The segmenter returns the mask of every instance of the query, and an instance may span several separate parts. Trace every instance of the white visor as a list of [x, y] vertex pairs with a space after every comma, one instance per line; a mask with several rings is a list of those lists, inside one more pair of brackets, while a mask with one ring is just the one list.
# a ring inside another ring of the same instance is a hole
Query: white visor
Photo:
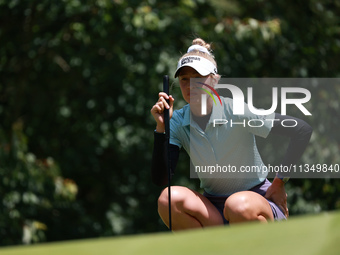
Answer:
[[188, 56], [181, 59], [178, 62], [177, 68], [175, 74], [175, 78], [177, 77], [181, 68], [187, 66], [191, 67], [197, 71], [200, 75], [205, 76], [206, 76], [212, 73], [217, 75], [217, 69], [215, 65], [210, 61], [204, 57], [196, 56], [192, 55], [194, 56]]

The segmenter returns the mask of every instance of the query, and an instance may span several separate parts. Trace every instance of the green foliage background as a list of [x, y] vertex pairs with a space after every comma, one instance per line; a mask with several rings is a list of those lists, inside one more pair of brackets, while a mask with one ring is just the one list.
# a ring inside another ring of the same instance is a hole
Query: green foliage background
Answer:
[[[287, 1], [246, 0], [242, 1], [194, 0], [162, 1], [84, 0], [42, 1], [24, 0], [0, 0], [0, 194], [2, 203], [0, 210], [0, 245], [4, 245], [162, 231], [166, 229], [157, 216], [156, 202], [160, 189], [150, 182], [150, 168], [154, 123], [149, 111], [156, 100], [161, 87], [163, 74], [173, 74], [178, 59], [196, 36], [212, 42], [220, 73], [225, 77], [340, 77], [340, 1], [315, 0]], [[322, 116], [323, 121], [313, 118], [305, 119], [315, 128], [311, 143], [301, 161], [332, 164], [340, 162], [338, 125], [340, 121], [339, 110], [340, 86], [319, 86], [310, 88], [313, 100], [311, 107], [314, 116]], [[340, 208], [339, 192], [340, 183], [339, 179], [295, 179], [287, 185], [291, 215], [313, 213]], [[175, 180], [176, 184], [198, 188], [198, 181], [188, 179], [188, 156], [182, 153]], [[268, 137], [268, 141], [258, 141], [263, 157], [272, 160], [280, 156], [280, 151], [272, 140], [277, 138]], [[177, 109], [183, 104], [176, 81], [172, 80]]]

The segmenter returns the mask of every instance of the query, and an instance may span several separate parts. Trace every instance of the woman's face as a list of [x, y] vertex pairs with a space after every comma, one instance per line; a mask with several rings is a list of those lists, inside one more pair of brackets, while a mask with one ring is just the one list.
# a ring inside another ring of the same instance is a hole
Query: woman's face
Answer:
[[190, 79], [193, 78], [203, 78], [202, 82], [205, 83], [209, 83], [208, 78], [209, 80], [210, 76], [203, 76], [199, 74], [196, 70], [190, 67], [187, 66], [182, 68], [179, 74], [179, 82], [183, 98], [188, 103], [194, 103], [194, 101], [197, 101], [197, 103], [200, 103], [201, 98], [201, 94], [204, 93], [204, 92], [196, 87], [202, 87], [203, 85], [198, 84], [194, 86], [190, 86]]

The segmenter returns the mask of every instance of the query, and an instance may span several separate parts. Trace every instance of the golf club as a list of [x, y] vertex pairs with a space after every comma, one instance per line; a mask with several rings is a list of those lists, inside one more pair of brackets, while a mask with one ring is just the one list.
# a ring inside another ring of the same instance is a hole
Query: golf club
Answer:
[[[169, 109], [164, 108], [164, 115], [165, 131], [167, 144], [166, 147], [166, 161], [168, 176], [168, 197], [169, 217], [169, 230], [172, 231], [171, 211], [171, 168], [169, 144], [170, 136], [170, 118]], [[168, 96], [169, 94], [169, 79], [168, 75], [164, 75], [163, 80], [163, 90]], [[165, 100], [168, 102], [169, 104], [169, 100]]]

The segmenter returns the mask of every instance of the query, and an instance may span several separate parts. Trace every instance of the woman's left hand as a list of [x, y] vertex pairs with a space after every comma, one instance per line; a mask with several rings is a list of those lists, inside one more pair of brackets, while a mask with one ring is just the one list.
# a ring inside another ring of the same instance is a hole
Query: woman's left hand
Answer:
[[274, 202], [284, 213], [287, 219], [289, 215], [289, 214], [287, 206], [287, 195], [285, 191], [284, 183], [281, 179], [277, 178], [275, 178], [272, 183], [272, 184], [267, 190], [266, 195], [265, 193], [265, 198], [270, 200]]

